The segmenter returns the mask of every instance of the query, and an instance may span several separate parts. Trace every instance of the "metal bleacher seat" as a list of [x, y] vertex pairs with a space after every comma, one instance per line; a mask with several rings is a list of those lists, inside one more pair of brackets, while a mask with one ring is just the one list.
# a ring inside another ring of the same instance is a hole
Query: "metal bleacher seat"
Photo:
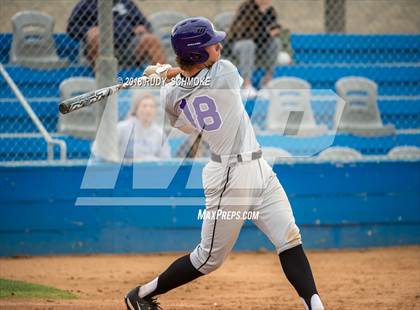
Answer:
[[360, 152], [352, 148], [346, 147], [330, 147], [319, 153], [318, 158], [318, 159], [322, 160], [338, 162], [344, 162], [362, 160], [363, 156]]
[[228, 32], [230, 26], [233, 21], [235, 14], [235, 12], [231, 11], [227, 11], [229, 12], [223, 12], [219, 14], [214, 17], [214, 25], [217, 30], [222, 31]]
[[152, 30], [155, 35], [160, 39], [165, 50], [167, 58], [167, 62], [173, 65], [175, 64], [175, 55], [172, 49], [170, 37], [171, 30], [174, 25], [178, 22], [188, 17], [188, 16], [182, 13], [174, 11], [159, 11], [149, 16], [148, 19], [152, 26]]
[[317, 125], [315, 121], [310, 102], [311, 90], [309, 83], [302, 79], [290, 77], [272, 79], [262, 90], [262, 97], [266, 96], [270, 101], [268, 108], [267, 119], [267, 128], [269, 131], [280, 132], [286, 135], [307, 136], [320, 135], [327, 132], [327, 127], [324, 125]]
[[395, 160], [420, 160], [420, 148], [415, 146], [399, 146], [392, 148], [388, 153], [388, 157]]
[[[59, 114], [58, 131], [64, 133], [74, 136], [91, 139], [95, 137], [97, 126], [97, 111], [98, 105], [92, 105], [85, 108], [65, 115]], [[65, 80], [59, 85], [61, 100], [64, 100], [96, 89], [96, 83], [93, 78], [83, 77], [73, 77]]]
[[13, 37], [12, 46], [10, 52], [10, 61], [13, 63], [28, 67], [39, 68], [60, 68], [68, 65], [67, 59], [60, 59], [57, 55], [56, 49], [53, 38], [54, 19], [50, 16], [42, 12], [36, 11], [21, 11], [14, 15], [11, 20], [13, 32]]
[[360, 77], [346, 77], [336, 81], [336, 89], [339, 96], [346, 102], [340, 118], [337, 114], [335, 120], [339, 132], [347, 132], [358, 135], [369, 136], [377, 136], [395, 134], [395, 127], [392, 125], [383, 125], [378, 108], [377, 99], [377, 86], [375, 82], [366, 78]]

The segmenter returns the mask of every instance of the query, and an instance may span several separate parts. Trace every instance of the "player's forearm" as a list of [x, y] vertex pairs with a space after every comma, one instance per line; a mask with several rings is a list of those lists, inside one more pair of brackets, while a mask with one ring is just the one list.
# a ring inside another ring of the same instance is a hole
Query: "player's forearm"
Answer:
[[188, 126], [181, 126], [183, 127], [178, 127], [178, 129], [186, 134], [191, 134], [193, 131], [194, 133], [194, 129]]
[[183, 71], [180, 69], [182, 68], [176, 67], [172, 68], [169, 68], [167, 72], [167, 79], [171, 79]]

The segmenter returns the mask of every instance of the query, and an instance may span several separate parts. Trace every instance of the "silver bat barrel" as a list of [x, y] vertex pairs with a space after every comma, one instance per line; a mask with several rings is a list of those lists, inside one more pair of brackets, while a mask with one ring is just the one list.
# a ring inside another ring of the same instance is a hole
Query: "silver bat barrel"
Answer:
[[120, 84], [114, 86], [103, 88], [95, 91], [80, 95], [76, 97], [70, 98], [61, 102], [59, 106], [59, 110], [62, 114], [66, 114], [90, 105], [100, 101], [116, 92], [124, 86]]

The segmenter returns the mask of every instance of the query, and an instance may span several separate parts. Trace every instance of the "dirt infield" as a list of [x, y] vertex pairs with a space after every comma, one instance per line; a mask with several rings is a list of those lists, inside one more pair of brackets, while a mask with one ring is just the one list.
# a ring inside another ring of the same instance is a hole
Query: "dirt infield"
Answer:
[[[76, 300], [61, 301], [51, 300], [30, 300], [6, 299], [0, 300], [0, 309], [124, 309], [121, 296], [134, 285], [149, 280], [164, 268], [180, 254], [158, 254], [156, 255], [113, 255], [67, 256], [21, 258], [0, 258], [0, 277], [26, 281], [53, 286], [76, 293], [80, 298]], [[415, 247], [385, 248], [362, 250], [307, 251], [318, 283], [319, 291], [325, 302], [327, 309], [419, 309], [420, 297], [420, 246]], [[163, 309], [251, 309], [255, 310], [272, 309], [303, 309], [295, 292], [290, 286], [282, 272], [277, 256], [272, 253], [233, 253], [220, 269], [185, 286], [172, 291], [160, 298]]]

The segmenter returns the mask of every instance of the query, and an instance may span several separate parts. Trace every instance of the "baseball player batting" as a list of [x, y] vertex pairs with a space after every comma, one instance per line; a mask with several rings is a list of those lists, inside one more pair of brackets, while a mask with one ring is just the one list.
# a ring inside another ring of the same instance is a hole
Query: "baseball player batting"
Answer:
[[[173, 79], [161, 89], [161, 95], [167, 116], [173, 126], [188, 134], [200, 134], [212, 151], [211, 159], [203, 170], [203, 183], [206, 205], [206, 212], [223, 211], [252, 211], [259, 212], [258, 219], [253, 221], [275, 246], [285, 275], [297, 292], [303, 302], [305, 309], [319, 310], [324, 308], [317, 291], [309, 263], [303, 249], [300, 232], [296, 224], [288, 198], [271, 167], [264, 159], [249, 118], [244, 108], [240, 94], [240, 88], [243, 81], [234, 65], [229, 61], [220, 59], [222, 46], [220, 42], [225, 38], [225, 32], [215, 30], [213, 24], [204, 17], [187, 18], [173, 26], [171, 37], [172, 46], [177, 56], [178, 68], [161, 67], [162, 65], [149, 66], [145, 71], [144, 76]], [[148, 283], [138, 286], [128, 292], [125, 298], [127, 309], [160, 309], [156, 297], [213, 271], [220, 267], [234, 246], [243, 223], [242, 219], [230, 219], [216, 217], [204, 217], [201, 234], [201, 241], [191, 253], [177, 259], [163, 272]], [[209, 81], [209, 84], [190, 86], [183, 85], [183, 81], [191, 77]]]

